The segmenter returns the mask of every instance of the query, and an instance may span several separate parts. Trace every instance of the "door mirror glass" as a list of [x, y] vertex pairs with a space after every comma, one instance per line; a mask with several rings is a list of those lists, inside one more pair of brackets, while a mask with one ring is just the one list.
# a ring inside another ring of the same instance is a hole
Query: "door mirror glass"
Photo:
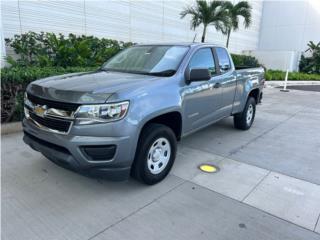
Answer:
[[230, 65], [229, 64], [225, 64], [220, 67], [220, 68], [222, 72], [226, 72], [227, 71], [230, 69]]
[[217, 47], [216, 50], [220, 71], [220, 73], [224, 73], [230, 70], [231, 69], [231, 65], [229, 55], [226, 49], [219, 47]]
[[190, 70], [190, 77], [189, 81], [191, 82], [196, 81], [206, 81], [211, 79], [211, 75], [208, 69], [206, 68], [195, 68]]

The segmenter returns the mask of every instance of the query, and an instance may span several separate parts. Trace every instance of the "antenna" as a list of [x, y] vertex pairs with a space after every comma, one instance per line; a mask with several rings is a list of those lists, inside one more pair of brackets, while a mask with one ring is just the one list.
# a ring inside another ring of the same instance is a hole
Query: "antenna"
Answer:
[[194, 44], [197, 34], [196, 32], [193, 39], [193, 42]]

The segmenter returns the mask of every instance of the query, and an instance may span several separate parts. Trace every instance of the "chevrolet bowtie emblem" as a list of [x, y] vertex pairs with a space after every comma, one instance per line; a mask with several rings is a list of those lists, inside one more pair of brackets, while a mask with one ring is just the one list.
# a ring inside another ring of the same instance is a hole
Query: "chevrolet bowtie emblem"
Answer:
[[38, 105], [34, 107], [34, 113], [39, 116], [43, 117], [45, 114], [47, 109], [48, 109], [46, 105], [41, 106], [39, 105]]

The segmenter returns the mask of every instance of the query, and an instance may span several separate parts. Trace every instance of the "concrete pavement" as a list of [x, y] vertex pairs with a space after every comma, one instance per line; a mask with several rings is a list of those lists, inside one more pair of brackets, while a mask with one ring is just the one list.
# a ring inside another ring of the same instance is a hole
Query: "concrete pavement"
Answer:
[[[319, 110], [320, 93], [297, 91], [282, 93], [277, 89], [266, 89], [263, 104], [258, 107], [255, 124], [249, 131], [234, 130], [231, 117], [185, 139], [180, 143], [177, 159], [169, 177], [161, 183], [151, 187], [142, 185], [132, 180], [118, 183], [87, 178], [56, 166], [39, 154], [22, 143], [22, 133], [3, 136], [1, 157], [2, 171], [2, 239], [96, 239], [260, 239], [311, 239], [320, 239], [320, 151]], [[216, 164], [221, 170], [214, 174], [203, 173], [196, 166], [205, 162]]]

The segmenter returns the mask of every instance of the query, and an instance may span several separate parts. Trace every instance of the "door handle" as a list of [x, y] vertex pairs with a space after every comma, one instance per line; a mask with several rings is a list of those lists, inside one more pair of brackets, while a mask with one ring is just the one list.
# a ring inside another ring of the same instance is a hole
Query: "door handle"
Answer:
[[214, 88], [220, 88], [221, 87], [221, 83], [215, 83], [214, 86]]

